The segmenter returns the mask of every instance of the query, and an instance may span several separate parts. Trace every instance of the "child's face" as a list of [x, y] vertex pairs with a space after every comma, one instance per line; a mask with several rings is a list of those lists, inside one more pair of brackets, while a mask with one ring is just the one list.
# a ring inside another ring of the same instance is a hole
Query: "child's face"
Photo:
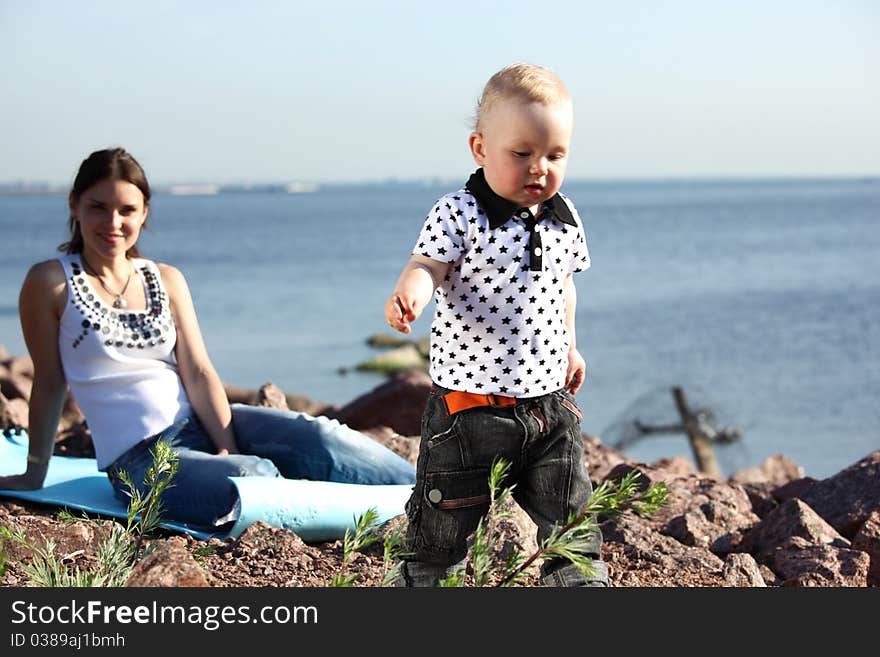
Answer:
[[499, 99], [481, 119], [479, 131], [471, 134], [469, 142], [474, 160], [483, 168], [487, 182], [496, 194], [523, 207], [529, 207], [535, 212], [540, 204], [554, 196], [562, 185], [567, 165], [573, 122], [572, 104], [568, 102], [546, 105], [542, 103]]

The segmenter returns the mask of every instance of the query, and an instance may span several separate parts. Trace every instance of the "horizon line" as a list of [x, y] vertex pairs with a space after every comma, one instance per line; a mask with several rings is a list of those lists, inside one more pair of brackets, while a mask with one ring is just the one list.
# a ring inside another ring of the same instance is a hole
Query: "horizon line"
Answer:
[[[289, 193], [306, 193], [326, 188], [400, 185], [405, 186], [418, 185], [422, 186], [446, 184], [457, 185], [459, 178], [447, 177], [426, 177], [404, 178], [391, 176], [383, 178], [340, 180], [280, 179], [267, 181], [229, 180], [225, 181], [199, 180], [162, 181], [151, 183], [151, 187], [155, 193], [173, 193], [174, 189], [202, 189], [208, 193], [260, 191], [285, 191]], [[564, 184], [618, 183], [722, 182], [773, 181], [856, 181], [871, 182], [880, 181], [880, 173], [812, 173], [808, 174], [681, 174], [582, 176], [567, 178]], [[8, 192], [53, 194], [69, 192], [69, 183], [54, 182], [32, 179], [0, 181], [0, 193]]]

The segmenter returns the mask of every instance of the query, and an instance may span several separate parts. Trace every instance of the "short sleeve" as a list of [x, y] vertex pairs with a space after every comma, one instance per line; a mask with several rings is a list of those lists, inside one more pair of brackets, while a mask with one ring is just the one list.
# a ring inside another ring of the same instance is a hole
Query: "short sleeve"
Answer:
[[568, 206], [577, 225], [572, 252], [573, 256], [569, 265], [569, 274], [580, 272], [590, 268], [591, 264], [591, 260], [587, 244], [584, 227], [580, 217], [576, 209], [569, 199], [565, 198], [565, 201]]
[[454, 198], [447, 196], [439, 199], [427, 216], [412, 252], [413, 255], [421, 255], [442, 262], [451, 262], [457, 259], [463, 251], [467, 233], [466, 216]]

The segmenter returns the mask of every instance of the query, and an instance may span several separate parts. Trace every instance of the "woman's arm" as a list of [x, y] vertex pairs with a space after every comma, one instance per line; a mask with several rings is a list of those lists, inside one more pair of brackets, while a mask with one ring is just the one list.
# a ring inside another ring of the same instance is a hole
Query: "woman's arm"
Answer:
[[238, 453], [232, 422], [232, 414], [223, 385], [209, 358], [199, 326], [190, 292], [183, 274], [172, 266], [160, 264], [159, 268], [163, 282], [168, 293], [177, 335], [175, 351], [181, 380], [196, 414], [217, 448], [218, 454]]
[[34, 265], [27, 274], [19, 298], [19, 311], [24, 338], [34, 366], [34, 378], [29, 405], [29, 452], [25, 474], [0, 477], [0, 488], [22, 490], [38, 489], [43, 485], [51, 456], [67, 389], [59, 354], [58, 339], [60, 317], [66, 301], [66, 285], [64, 273], [60, 263], [53, 260]]

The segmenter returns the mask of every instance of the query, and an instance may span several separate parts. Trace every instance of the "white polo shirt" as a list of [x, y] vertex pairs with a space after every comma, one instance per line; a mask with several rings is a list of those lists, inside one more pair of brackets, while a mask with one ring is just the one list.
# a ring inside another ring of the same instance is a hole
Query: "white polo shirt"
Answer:
[[430, 374], [435, 384], [455, 390], [484, 394], [493, 393], [516, 397], [535, 397], [564, 387], [570, 341], [565, 321], [564, 282], [568, 275], [590, 267], [590, 259], [581, 221], [573, 204], [560, 193], [543, 204], [537, 219], [527, 210], [497, 195], [486, 182], [482, 169], [477, 169], [461, 191], [440, 198], [426, 218], [413, 253], [454, 265], [435, 293], [436, 313], [431, 328]]

